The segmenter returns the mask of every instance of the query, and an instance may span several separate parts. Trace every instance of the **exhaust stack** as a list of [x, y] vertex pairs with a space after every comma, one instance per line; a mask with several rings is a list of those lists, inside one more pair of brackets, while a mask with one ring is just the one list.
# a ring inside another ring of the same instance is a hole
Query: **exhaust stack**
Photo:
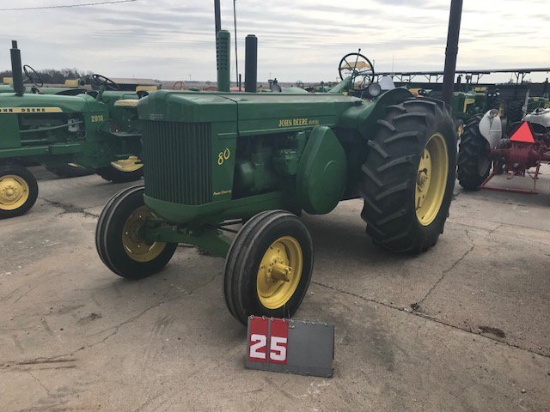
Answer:
[[257, 45], [258, 41], [256, 36], [252, 34], [246, 35], [245, 44], [246, 48], [245, 55], [245, 92], [257, 92]]
[[22, 96], [24, 93], [25, 87], [24, 87], [22, 71], [21, 53], [17, 46], [17, 41], [12, 40], [12, 47], [10, 50], [11, 61], [13, 82], [13, 87], [15, 92], [17, 96]]
[[445, 103], [450, 104], [452, 100], [455, 80], [456, 66], [458, 50], [462, 10], [462, 0], [451, 0], [449, 23], [448, 29], [447, 44], [445, 54], [444, 76], [442, 90], [442, 99]]

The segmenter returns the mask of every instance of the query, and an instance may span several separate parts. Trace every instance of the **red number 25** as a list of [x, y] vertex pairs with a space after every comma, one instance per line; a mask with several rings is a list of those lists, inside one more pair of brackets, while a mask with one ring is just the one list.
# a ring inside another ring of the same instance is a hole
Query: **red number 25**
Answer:
[[[253, 318], [251, 322], [249, 342], [249, 360], [257, 362], [265, 362], [282, 364], [286, 364], [287, 360], [288, 328], [288, 323], [280, 319]], [[267, 340], [267, 336], [268, 322], [271, 322], [271, 332], [268, 347]]]

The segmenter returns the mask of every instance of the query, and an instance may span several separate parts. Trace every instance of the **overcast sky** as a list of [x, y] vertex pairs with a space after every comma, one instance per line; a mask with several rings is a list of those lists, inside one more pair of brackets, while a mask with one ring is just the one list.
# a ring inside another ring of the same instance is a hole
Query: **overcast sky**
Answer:
[[[49, 68], [72, 68], [99, 73], [109, 77], [140, 77], [172, 80], [215, 80], [214, 0], [137, 0], [132, 2], [81, 7], [10, 11], [5, 9], [69, 5], [100, 2], [105, 0], [2, 0], [0, 4], [0, 70], [10, 69], [9, 54], [12, 39], [17, 40], [22, 51], [23, 61], [38, 70]], [[338, 62], [344, 54], [362, 49], [362, 53], [374, 61], [376, 71], [398, 71], [443, 70], [450, 0], [264, 0], [236, 0], [239, 47], [239, 71], [244, 73], [244, 38], [248, 33], [258, 36], [259, 81], [265, 81], [271, 76], [283, 81], [331, 81], [336, 78]], [[550, 44], [548, 40], [549, 0], [464, 0], [457, 69], [503, 69], [519, 67], [550, 67]], [[233, 0], [221, 0], [223, 29], [230, 30], [233, 39]], [[232, 71], [231, 80], [235, 78], [234, 46], [232, 45]], [[550, 74], [544, 73], [531, 79], [543, 80]]]

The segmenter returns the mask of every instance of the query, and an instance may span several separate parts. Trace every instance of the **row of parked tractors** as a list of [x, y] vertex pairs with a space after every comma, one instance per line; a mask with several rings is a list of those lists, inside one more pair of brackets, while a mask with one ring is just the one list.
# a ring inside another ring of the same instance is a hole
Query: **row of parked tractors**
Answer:
[[[367, 233], [378, 246], [398, 252], [421, 253], [434, 246], [443, 230], [449, 211], [456, 176], [457, 132], [450, 108], [438, 99], [414, 96], [403, 87], [384, 91], [376, 81], [373, 66], [367, 57], [355, 52], [343, 57], [338, 68], [342, 81], [326, 93], [240, 93], [161, 90], [137, 93], [118, 92], [114, 83], [101, 75], [92, 76], [102, 85], [99, 91], [65, 91], [62, 95], [42, 93], [24, 93], [19, 50], [12, 45], [13, 90], [0, 95], [0, 213], [2, 217], [21, 215], [31, 207], [37, 197], [37, 182], [22, 165], [26, 162], [40, 162], [52, 169], [71, 163], [91, 168], [110, 181], [129, 181], [144, 175], [144, 182], [119, 192], [108, 201], [99, 217], [96, 232], [96, 248], [103, 263], [113, 272], [125, 278], [138, 279], [155, 274], [167, 266], [179, 243], [192, 244], [213, 255], [226, 258], [224, 269], [224, 294], [228, 310], [244, 325], [249, 315], [291, 317], [305, 297], [313, 269], [313, 244], [307, 228], [298, 217], [302, 211], [312, 214], [329, 214], [342, 200], [361, 198], [364, 204], [361, 217], [367, 224]], [[220, 31], [217, 55], [229, 59], [229, 33]], [[494, 136], [497, 123], [492, 115], [488, 133]], [[225, 84], [229, 84], [228, 64], [218, 63], [218, 71], [227, 66]], [[34, 79], [32, 71], [26, 66], [27, 77]]]
[[[38, 193], [37, 181], [25, 166], [29, 164], [42, 164], [59, 176], [70, 176], [91, 169], [110, 182], [126, 182], [140, 179], [143, 173], [139, 155], [141, 151], [141, 127], [137, 115], [137, 102], [147, 91], [128, 92], [118, 91], [118, 85], [101, 75], [95, 74], [91, 77], [101, 88], [96, 92], [82, 87], [44, 88], [39, 75], [28, 65], [21, 67], [20, 52], [15, 42], [11, 50], [13, 75], [13, 84], [0, 88], [0, 219], [25, 214], [35, 203]], [[28, 92], [23, 85], [23, 72], [32, 86]]]
[[[490, 110], [484, 114], [475, 115], [466, 121], [461, 137], [458, 161], [458, 181], [465, 190], [476, 190], [483, 187], [507, 191], [529, 193], [536, 193], [536, 185], [542, 164], [550, 161], [550, 103], [548, 96], [532, 98], [527, 96], [523, 104], [517, 109], [518, 104], [515, 103], [508, 108], [509, 116], [502, 116], [497, 109]], [[529, 175], [533, 180], [532, 189], [511, 189], [504, 187], [486, 186], [495, 175], [506, 175], [508, 179], [518, 176], [524, 176]]]
[[[455, 123], [460, 144], [458, 162], [458, 181], [465, 190], [476, 190], [482, 187], [504, 191], [526, 193], [536, 193], [536, 184], [542, 163], [550, 161], [550, 98], [548, 93], [538, 96], [530, 96], [528, 90], [525, 97], [509, 97], [506, 101], [502, 101], [498, 87], [478, 86], [467, 84], [462, 86], [463, 90], [455, 92], [450, 107]], [[533, 180], [533, 186], [530, 190], [504, 187], [486, 186], [494, 176], [504, 174], [510, 179], [517, 176], [530, 176]], [[415, 91], [421, 96], [440, 97], [440, 92], [421, 89]], [[543, 89], [547, 90], [548, 80]]]

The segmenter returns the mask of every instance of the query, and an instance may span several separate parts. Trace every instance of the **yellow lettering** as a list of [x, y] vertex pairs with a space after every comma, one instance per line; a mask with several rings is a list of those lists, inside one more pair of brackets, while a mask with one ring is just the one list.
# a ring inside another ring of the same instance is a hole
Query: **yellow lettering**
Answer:
[[224, 151], [220, 152], [219, 151], [217, 162], [219, 166], [223, 165], [226, 160], [229, 160], [231, 153], [229, 148], [225, 148]]
[[10, 107], [6, 108], [0, 108], [0, 114], [9, 113], [21, 114], [42, 113], [62, 113], [62, 109], [58, 107]]
[[308, 123], [307, 119], [303, 118], [296, 118], [298, 119], [293, 119], [292, 123], [294, 127], [295, 126], [307, 126]]
[[219, 192], [214, 192], [213, 195], [216, 196], [227, 194], [231, 194], [233, 192], [230, 190], [223, 190]]
[[283, 119], [279, 120], [279, 127], [289, 127], [293, 125], [292, 119]]

